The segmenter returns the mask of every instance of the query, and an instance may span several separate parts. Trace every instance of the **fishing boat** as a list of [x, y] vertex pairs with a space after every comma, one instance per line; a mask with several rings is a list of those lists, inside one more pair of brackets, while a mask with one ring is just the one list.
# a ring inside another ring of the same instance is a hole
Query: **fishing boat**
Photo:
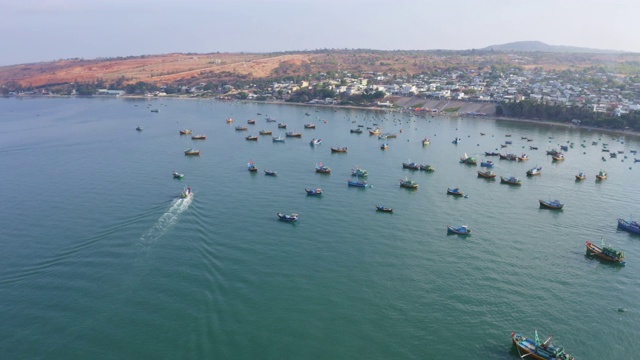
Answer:
[[508, 177], [502, 177], [501, 175], [501, 183], [503, 183], [511, 185], [520, 185], [522, 184], [521, 180], [516, 178], [512, 176], [507, 178]]
[[266, 122], [276, 122], [277, 120], [273, 118], [269, 117], [267, 117], [266, 120]]
[[183, 198], [183, 199], [192, 197], [193, 194], [190, 187], [185, 187], [182, 192], [180, 197]]
[[448, 233], [456, 234], [461, 235], [468, 235], [472, 233], [471, 229], [469, 229], [467, 225], [461, 225], [457, 226], [447, 225], [447, 229]]
[[532, 168], [527, 171], [526, 170], [526, 175], [529, 176], [536, 176], [541, 174], [542, 167], [537, 166], [537, 167]]
[[308, 124], [304, 124], [304, 128], [307, 129], [316, 129], [316, 125], [312, 123], [306, 123]]
[[607, 179], [607, 174], [604, 170], [600, 170], [598, 174], [596, 175], [596, 179], [599, 180], [603, 180]]
[[245, 139], [249, 141], [256, 141], [258, 140], [258, 136], [254, 135], [248, 135], [250, 136], [246, 136]]
[[484, 171], [479, 171], [481, 170], [477, 171], [479, 177], [494, 179], [497, 175], [490, 170]]
[[400, 186], [404, 188], [413, 189], [417, 189], [418, 187], [418, 183], [412, 180], [406, 179], [400, 179]]
[[325, 166], [321, 163], [319, 164], [317, 164], [315, 170], [318, 173], [329, 174], [331, 171], [331, 169]]
[[463, 157], [460, 158], [460, 163], [462, 163], [470, 165], [477, 165], [477, 161], [475, 158], [467, 156], [466, 152]]
[[184, 129], [179, 131], [180, 135], [188, 135], [192, 134], [192, 130], [188, 129]]
[[610, 246], [606, 246], [603, 239], [601, 248], [589, 241], [586, 241], [587, 255], [596, 256], [602, 259], [622, 265], [626, 264], [624, 252], [617, 250]]
[[266, 170], [266, 168], [264, 171], [265, 175], [270, 176], [277, 176], [277, 171]]
[[538, 147], [532, 146], [530, 146], [530, 150], [538, 150]]
[[513, 343], [516, 347], [521, 358], [530, 357], [530, 359], [541, 360], [575, 360], [575, 358], [569, 354], [561, 347], [552, 344], [551, 341], [552, 337], [549, 337], [546, 341], [542, 342], [540, 341], [536, 329], [535, 334], [535, 340], [530, 339], [520, 333], [512, 333], [511, 335]]
[[276, 137], [272, 137], [272, 141], [275, 142], [285, 142], [285, 138], [280, 135], [281, 136]]
[[363, 132], [362, 129], [358, 128], [354, 129], [350, 129], [350, 133], [362, 134], [361, 133]]
[[322, 140], [321, 139], [313, 138], [310, 143], [311, 146], [316, 146], [321, 144], [322, 142]]
[[525, 161], [529, 159], [529, 156], [527, 154], [523, 153], [522, 155], [518, 156], [518, 161]]
[[389, 148], [389, 144], [388, 143], [384, 143], [380, 145], [380, 149], [383, 150], [385, 150]]
[[617, 158], [617, 154], [613, 152], [610, 153], [610, 158]]
[[517, 160], [518, 156], [514, 154], [499, 154], [499, 158], [502, 160], [506, 160], [515, 161]]
[[355, 179], [357, 180], [348, 180], [348, 186], [353, 187], [362, 187], [364, 188], [368, 186], [367, 182], [363, 180], [359, 179]]
[[278, 213], [277, 212], [277, 216], [279, 217], [279, 220], [287, 222], [294, 222], [298, 220], [299, 219], [299, 215], [295, 213], [290, 214]]
[[277, 127], [282, 129], [286, 129], [287, 125], [284, 123], [278, 123]]
[[621, 218], [617, 218], [619, 228], [633, 233], [640, 234], [640, 224], [636, 221], [627, 221]]
[[319, 196], [323, 194], [323, 190], [319, 188], [315, 189], [305, 189], [307, 195], [315, 196]]
[[559, 200], [550, 200], [548, 201], [540, 199], [539, 201], [540, 205], [540, 207], [546, 207], [544, 208], [554, 209], [558, 210], [563, 208], [564, 204], [562, 202], [561, 204]]
[[252, 159], [248, 164], [247, 167], [248, 167], [248, 171], [252, 172], [256, 172], [258, 170], [253, 161]]
[[505, 141], [505, 145], [511, 145], [512, 143], [512, 141]]
[[586, 178], [586, 173], [582, 171], [580, 171], [579, 174], [575, 175], [577, 181], [578, 180], [585, 180]]
[[236, 121], [232, 118], [227, 118], [226, 121], [227, 124], [231, 124], [232, 123]]
[[255, 125], [256, 121], [253, 119], [249, 119], [248, 121], [247, 119], [247, 124], [254, 125]]
[[420, 170], [420, 165], [414, 162], [410, 162], [412, 163], [402, 163], [403, 167], [403, 169], [418, 170]]
[[200, 151], [196, 149], [190, 148], [184, 151], [184, 153], [185, 155], [190, 156], [196, 156], [200, 155]]
[[562, 153], [558, 153], [557, 155], [552, 156], [552, 160], [556, 162], [560, 161], [564, 161], [565, 159], [563, 154]]
[[260, 132], [259, 130], [259, 135], [272, 135], [272, 131], [270, 130], [261, 130]]
[[425, 138], [422, 140], [422, 144], [423, 146], [428, 145], [430, 144], [430, 140], [429, 138]]
[[236, 126], [235, 129], [237, 131], [247, 131], [248, 129], [248, 127], [246, 126]]
[[193, 136], [190, 138], [193, 140], [206, 140], [207, 136], [206, 135], [198, 134]]
[[501, 155], [497, 152], [485, 152], [485, 156], [498, 156]]
[[457, 144], [461, 142], [462, 139], [457, 137], [452, 141], [453, 144]]
[[366, 177], [368, 176], [368, 172], [365, 170], [357, 167], [354, 169], [352, 169], [351, 175], [353, 176], [362, 177]]
[[150, 111], [155, 113], [159, 113], [159, 109], [151, 109]]
[[458, 196], [462, 196], [465, 194], [458, 188], [447, 188], [447, 194], [449, 195]]
[[136, 129], [138, 131], [142, 131], [143, 129], [143, 127], [141, 126], [137, 126]]
[[382, 131], [379, 127], [377, 127], [374, 129], [369, 130], [370, 135], [379, 135], [383, 132]]
[[559, 154], [560, 152], [556, 149], [550, 149], [552, 150], [547, 150], [546, 153], [547, 155], [551, 155], [554, 156]]
[[347, 151], [347, 147], [331, 147], [331, 152], [334, 153], [346, 153]]
[[172, 172], [173, 178], [179, 179], [183, 179], [184, 178], [184, 174], [179, 173], [176, 171], [174, 171]]
[[291, 132], [286, 132], [285, 135], [287, 137], [296, 137], [301, 138], [302, 136], [302, 134], [301, 133]]
[[480, 165], [482, 166], [480, 167], [485, 167], [490, 168], [494, 166], [496, 164], [492, 161], [488, 160], [486, 161], [482, 161]]
[[377, 212], [378, 211], [382, 212], [386, 212], [390, 213], [393, 212], [393, 209], [388, 207], [386, 207], [382, 205], [376, 205]]
[[636, 162], [640, 162], [640, 159], [634, 158], [634, 164]]
[[431, 172], [435, 171], [435, 167], [432, 166], [427, 164], [420, 164], [419, 166], [419, 170], [424, 171]]

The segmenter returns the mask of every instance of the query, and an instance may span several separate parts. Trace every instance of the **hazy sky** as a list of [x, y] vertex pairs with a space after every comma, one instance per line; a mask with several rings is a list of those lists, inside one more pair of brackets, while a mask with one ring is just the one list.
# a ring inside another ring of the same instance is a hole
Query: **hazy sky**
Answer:
[[182, 52], [261, 52], [331, 48], [365, 48], [385, 50], [404, 49], [470, 49], [516, 41], [536, 40], [555, 45], [565, 45], [640, 52], [640, 1], [634, 0], [403, 0], [387, 1], [369, 0], [50, 0], [0, 0], [0, 65], [45, 61], [67, 58], [90, 58]]

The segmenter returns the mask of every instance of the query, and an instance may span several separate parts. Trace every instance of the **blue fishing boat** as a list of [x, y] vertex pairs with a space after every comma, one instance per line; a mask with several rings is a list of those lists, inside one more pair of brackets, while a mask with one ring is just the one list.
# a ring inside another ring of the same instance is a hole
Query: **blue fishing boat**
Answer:
[[277, 213], [277, 215], [279, 218], [279, 220], [287, 222], [294, 222], [298, 220], [299, 219], [299, 215], [294, 213], [291, 214]]
[[382, 205], [376, 205], [377, 210], [381, 212], [387, 212], [389, 213], [393, 212], [393, 209], [388, 207], [386, 207]]
[[633, 233], [640, 234], [640, 224], [636, 221], [627, 221], [621, 218], [618, 218], [618, 227], [629, 232]]
[[322, 195], [323, 194], [323, 190], [319, 188], [315, 189], [305, 189], [307, 195], [318, 196]]
[[248, 171], [252, 172], [256, 172], [257, 171], [257, 167], [256, 167], [254, 162], [253, 161], [252, 159], [247, 165]]
[[447, 190], [447, 194], [449, 195], [458, 196], [462, 196], [465, 194], [458, 188], [448, 188]]
[[541, 360], [575, 360], [575, 358], [569, 354], [562, 348], [551, 343], [552, 336], [542, 343], [539, 338], [536, 330], [534, 340], [528, 338], [520, 333], [511, 333], [513, 343], [516, 347], [521, 358], [524, 358], [528, 356], [532, 359]]
[[468, 235], [472, 233], [471, 229], [469, 229], [467, 225], [461, 225], [457, 226], [447, 225], [447, 229], [448, 233], [456, 234], [461, 235]]
[[277, 171], [266, 170], [266, 168], [264, 171], [265, 175], [270, 176], [277, 176]]
[[485, 167], [490, 168], [494, 166], [496, 164], [492, 161], [488, 160], [486, 161], [482, 161], [481, 163], [481, 167]]
[[357, 180], [348, 180], [348, 186], [353, 187], [359, 187], [366, 188], [368, 185], [366, 181], [359, 179], [355, 179]]
[[560, 202], [558, 201], [560, 200], [551, 200], [547, 201], [540, 199], [539, 202], [541, 207], [549, 208], [550, 209], [554, 209], [558, 210], [563, 208], [564, 204]]

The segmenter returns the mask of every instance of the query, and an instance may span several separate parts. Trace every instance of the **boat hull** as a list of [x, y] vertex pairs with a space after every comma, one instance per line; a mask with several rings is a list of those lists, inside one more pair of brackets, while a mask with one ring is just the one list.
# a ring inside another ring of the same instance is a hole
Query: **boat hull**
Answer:
[[591, 256], [595, 256], [604, 260], [621, 265], [625, 265], [624, 257], [613, 257], [608, 255], [603, 252], [601, 248], [594, 244], [588, 241], [586, 241], [587, 254]]
[[618, 220], [618, 226], [619, 228], [632, 233], [639, 234], [640, 234], [640, 225], [636, 226], [635, 226], [633, 222], [630, 222], [620, 218]]
[[553, 209], [558, 210], [563, 208], [564, 204], [542, 200], [539, 200], [540, 206], [544, 208]]

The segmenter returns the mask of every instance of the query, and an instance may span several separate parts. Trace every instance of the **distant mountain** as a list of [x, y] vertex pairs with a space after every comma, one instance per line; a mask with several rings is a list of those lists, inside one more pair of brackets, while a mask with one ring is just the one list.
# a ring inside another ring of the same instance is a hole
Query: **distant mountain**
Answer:
[[498, 45], [493, 45], [480, 49], [482, 51], [508, 51], [531, 52], [542, 52], [565, 53], [589, 53], [610, 54], [625, 53], [621, 51], [597, 49], [569, 46], [555, 45], [551, 45], [538, 41], [520, 41], [518, 42], [514, 42]]

